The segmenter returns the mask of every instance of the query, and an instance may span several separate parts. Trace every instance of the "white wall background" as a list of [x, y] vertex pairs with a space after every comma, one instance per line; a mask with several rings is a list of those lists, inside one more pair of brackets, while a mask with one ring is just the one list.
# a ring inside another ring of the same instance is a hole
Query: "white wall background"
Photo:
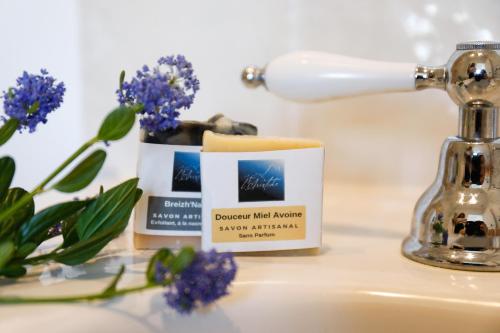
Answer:
[[[39, 72], [40, 68], [47, 68], [52, 75], [65, 83], [67, 89], [62, 107], [48, 116], [49, 120], [46, 125], [41, 125], [35, 133], [16, 133], [8, 143], [0, 148], [0, 155], [13, 155], [16, 161], [16, 174], [14, 181], [16, 185], [28, 188], [32, 188], [46, 176], [82, 143], [83, 123], [82, 103], [81, 58], [80, 42], [78, 38], [80, 25], [79, 4], [75, 2], [62, 0], [38, 1], [1, 1], [0, 3], [0, 29], [1, 33], [0, 52], [0, 91], [4, 91], [15, 84], [15, 80], [25, 70], [29, 72]], [[0, 100], [0, 112], [3, 112], [3, 100]]]
[[[438, 65], [446, 62], [458, 41], [481, 39], [500, 39], [500, 2], [492, 0], [402, 1], [256, 0], [252, 1], [202, 0], [167, 1], [79, 0], [14, 1], [0, 0], [0, 27], [3, 32], [0, 61], [0, 88], [7, 87], [24, 67], [33, 70], [43, 66], [67, 83], [68, 91], [65, 104], [35, 136], [20, 134], [5, 149], [23, 163], [16, 181], [29, 185], [44, 175], [85, 137], [93, 135], [105, 114], [116, 105], [115, 92], [120, 70], [125, 69], [131, 74], [143, 64], [152, 64], [161, 55], [183, 53], [192, 61], [201, 82], [201, 90], [193, 108], [183, 115], [183, 119], [204, 119], [220, 111], [235, 119], [256, 123], [262, 135], [301, 136], [315, 137], [325, 141], [327, 150], [326, 175], [329, 182], [422, 186], [430, 185], [436, 171], [439, 150], [444, 137], [456, 134], [458, 112], [444, 92], [437, 91], [358, 97], [311, 105], [300, 105], [278, 99], [262, 90], [246, 90], [239, 81], [240, 70], [247, 64], [263, 65], [276, 56], [296, 49], [313, 49], [381, 60], [415, 62]], [[100, 182], [119, 179], [135, 175], [138, 128], [125, 139], [110, 146], [108, 161]]]

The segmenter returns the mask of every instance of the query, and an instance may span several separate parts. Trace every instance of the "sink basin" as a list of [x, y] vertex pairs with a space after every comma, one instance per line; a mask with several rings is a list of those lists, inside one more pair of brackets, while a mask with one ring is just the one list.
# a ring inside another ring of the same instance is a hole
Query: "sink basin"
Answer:
[[[3, 332], [31, 332], [38, 331], [86, 333], [90, 331], [105, 332], [191, 332], [197, 331], [212, 332], [377, 332], [498, 332], [500, 327], [498, 316], [500, 303], [490, 302], [471, 302], [461, 299], [441, 299], [385, 292], [320, 292], [314, 288], [299, 287], [291, 292], [290, 287], [285, 284], [270, 284], [265, 287], [260, 286], [257, 293], [253, 287], [237, 284], [233, 295], [215, 306], [188, 316], [181, 316], [166, 308], [160, 293], [146, 293], [139, 296], [131, 296], [124, 300], [95, 305], [12, 306], [7, 309], [0, 309], [1, 318], [0, 327]], [[250, 301], [250, 297], [259, 302]]]
[[[380, 188], [337, 186], [333, 190], [327, 186], [325, 193], [325, 221], [323, 231], [323, 251], [317, 256], [246, 255], [238, 257], [239, 272], [230, 294], [215, 305], [188, 316], [179, 315], [166, 307], [160, 290], [152, 290], [102, 303], [13, 306], [0, 306], [0, 332], [122, 332], [372, 332], [500, 332], [500, 289], [497, 285], [500, 274], [455, 271], [427, 266], [406, 259], [400, 253], [401, 242], [409, 229], [412, 206], [422, 189]], [[50, 265], [15, 284], [0, 280], [0, 295], [38, 295], [80, 293], [102, 289], [123, 262], [128, 266], [122, 285], [140, 284], [150, 251], [134, 251], [131, 247], [131, 236], [129, 232], [109, 246], [106, 251], [95, 263], [72, 267]], [[361, 210], [347, 204], [361, 202], [369, 203]]]
[[[279, 290], [274, 287], [268, 289], [269, 297], [263, 304], [258, 307], [258, 314], [250, 308], [226, 308], [226, 314], [236, 322], [246, 322], [245, 326], [238, 327], [243, 331], [254, 332], [264, 331], [287, 332], [407, 332], [500, 332], [500, 323], [498, 317], [500, 303], [488, 302], [471, 302], [461, 299], [444, 299], [385, 292], [347, 292], [343, 293], [327, 292], [322, 293], [312, 288], [294, 292], [295, 302], [289, 302], [289, 290]], [[235, 326], [219, 327], [224, 331]], [[251, 317], [255, 318], [252, 322], [248, 321]], [[285, 306], [283, 299], [288, 299]]]

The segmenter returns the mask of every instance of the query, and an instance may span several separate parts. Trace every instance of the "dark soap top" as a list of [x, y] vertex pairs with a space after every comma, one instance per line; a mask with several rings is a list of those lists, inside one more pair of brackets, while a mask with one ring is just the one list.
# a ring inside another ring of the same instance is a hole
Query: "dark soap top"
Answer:
[[217, 114], [204, 122], [200, 121], [182, 121], [177, 128], [159, 132], [147, 132], [141, 129], [141, 141], [146, 143], [180, 145], [192, 145], [201, 146], [204, 131], [209, 130], [216, 133], [238, 135], [257, 135], [257, 127], [248, 123], [237, 122], [230, 119], [221, 114]]

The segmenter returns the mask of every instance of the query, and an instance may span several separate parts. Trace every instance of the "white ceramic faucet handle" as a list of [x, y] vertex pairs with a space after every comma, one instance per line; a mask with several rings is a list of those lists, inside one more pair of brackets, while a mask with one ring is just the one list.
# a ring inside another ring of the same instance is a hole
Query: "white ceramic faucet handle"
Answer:
[[267, 65], [263, 71], [252, 67], [247, 67], [243, 73], [243, 81], [250, 86], [256, 86], [263, 82], [270, 92], [287, 99], [304, 102], [325, 100], [337, 97], [386, 92], [405, 91], [415, 90], [415, 63], [397, 63], [368, 60], [320, 52], [302, 51], [287, 54], [276, 58]]

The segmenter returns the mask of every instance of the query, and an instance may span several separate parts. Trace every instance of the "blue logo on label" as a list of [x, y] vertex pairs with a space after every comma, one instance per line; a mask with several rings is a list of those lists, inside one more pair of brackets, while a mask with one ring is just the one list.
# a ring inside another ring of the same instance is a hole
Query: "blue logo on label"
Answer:
[[174, 160], [172, 182], [172, 191], [181, 192], [201, 192], [200, 173], [200, 154], [196, 152], [180, 152], [176, 151], [174, 154]]
[[284, 201], [284, 165], [283, 160], [239, 160], [238, 165], [239, 191], [239, 202], [272, 201]]

